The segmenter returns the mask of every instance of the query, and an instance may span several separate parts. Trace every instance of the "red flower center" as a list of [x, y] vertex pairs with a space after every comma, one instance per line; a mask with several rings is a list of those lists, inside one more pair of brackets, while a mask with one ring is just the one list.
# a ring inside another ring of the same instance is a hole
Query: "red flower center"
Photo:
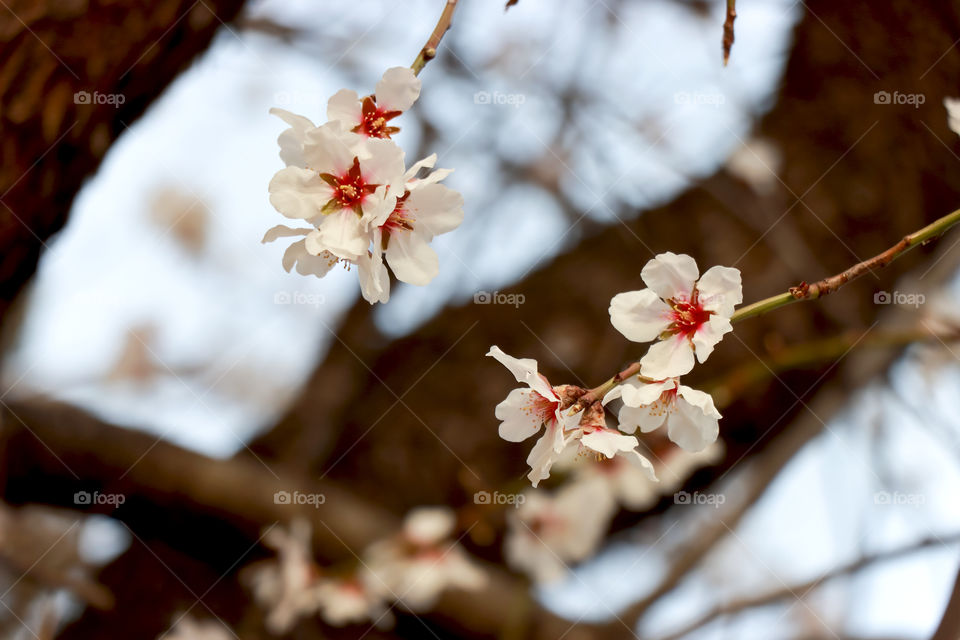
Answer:
[[368, 96], [362, 100], [361, 120], [359, 124], [353, 128], [353, 132], [376, 138], [390, 138], [392, 134], [399, 131], [399, 127], [387, 126], [388, 121], [400, 115], [402, 111], [388, 111], [376, 105], [374, 96]]
[[708, 321], [713, 312], [704, 309], [698, 299], [698, 295], [695, 289], [693, 295], [690, 301], [683, 301], [671, 300], [673, 322], [671, 328], [672, 333], [688, 336], [694, 334], [704, 323]]
[[406, 209], [405, 203], [411, 192], [407, 191], [397, 201], [394, 210], [387, 219], [380, 227], [381, 231], [385, 234], [394, 233], [403, 230], [412, 231], [415, 220], [414, 216]]
[[375, 191], [379, 185], [367, 183], [362, 175], [358, 158], [355, 157], [352, 166], [344, 174], [337, 176], [327, 173], [320, 173], [319, 177], [333, 188], [332, 199], [325, 204], [322, 212], [326, 214], [343, 209], [352, 209], [358, 216], [362, 216], [362, 204], [366, 196]]

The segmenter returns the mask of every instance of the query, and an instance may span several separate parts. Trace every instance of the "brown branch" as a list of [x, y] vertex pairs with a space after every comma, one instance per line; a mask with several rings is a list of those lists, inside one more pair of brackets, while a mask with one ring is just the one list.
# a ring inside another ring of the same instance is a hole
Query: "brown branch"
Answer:
[[728, 64], [731, 51], [735, 39], [734, 32], [734, 22], [737, 16], [735, 5], [737, 0], [727, 0], [726, 7], [726, 18], [723, 27], [723, 37], [722, 41], [723, 51], [724, 67]]
[[930, 640], [956, 640], [960, 635], [960, 572], [958, 574], [940, 623]]
[[914, 543], [888, 550], [865, 555], [852, 562], [836, 567], [819, 577], [802, 583], [775, 589], [765, 593], [740, 599], [718, 606], [676, 631], [659, 640], [677, 640], [705, 626], [719, 617], [731, 615], [745, 610], [764, 606], [792, 598], [801, 599], [806, 597], [808, 593], [818, 588], [823, 584], [838, 577], [849, 575], [871, 566], [875, 563], [897, 559], [930, 548], [960, 542], [960, 532], [951, 536], [926, 538]]
[[458, 0], [447, 0], [446, 5], [440, 17], [434, 30], [411, 67], [417, 76], [429, 61], [435, 58], [439, 44], [447, 30], [449, 30], [453, 16]]

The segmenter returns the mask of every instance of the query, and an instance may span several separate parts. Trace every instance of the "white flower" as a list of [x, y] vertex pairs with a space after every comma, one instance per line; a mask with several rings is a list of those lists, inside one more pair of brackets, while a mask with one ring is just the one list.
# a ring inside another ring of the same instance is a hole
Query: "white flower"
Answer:
[[694, 367], [694, 357], [703, 364], [723, 335], [732, 330], [730, 319], [736, 305], [742, 302], [741, 276], [738, 269], [719, 266], [712, 267], [701, 278], [695, 261], [690, 256], [667, 253], [657, 255], [644, 266], [640, 275], [649, 288], [616, 295], [611, 301], [609, 312], [613, 326], [631, 341], [644, 342], [659, 339], [641, 360], [641, 375], [658, 380], [687, 374]]
[[343, 134], [338, 123], [328, 123], [323, 126], [305, 130], [302, 151], [305, 166], [291, 165], [279, 171], [269, 183], [270, 201], [278, 211], [289, 218], [307, 220], [317, 227], [306, 236], [305, 247], [313, 255], [320, 255], [327, 251], [344, 260], [355, 261], [367, 253], [371, 238], [367, 230], [370, 220], [382, 218], [394, 210], [397, 196], [403, 193], [403, 151], [390, 140], [368, 139], [354, 143]]
[[211, 621], [198, 622], [190, 617], [182, 617], [176, 623], [174, 629], [167, 633], [161, 635], [157, 640], [232, 640], [235, 636], [219, 623]]
[[[301, 239], [292, 243], [285, 252], [281, 263], [288, 274], [294, 266], [300, 275], [314, 275], [321, 278], [328, 273], [339, 260], [335, 255], [328, 251], [323, 251], [318, 255], [314, 255], [307, 251], [305, 240]], [[267, 231], [262, 239], [263, 243], [272, 242], [282, 237], [308, 236], [314, 228], [294, 228], [283, 225], [277, 225]]]
[[264, 543], [278, 552], [277, 560], [264, 562], [254, 567], [249, 577], [255, 599], [268, 610], [266, 626], [272, 633], [282, 634], [291, 629], [299, 618], [316, 612], [319, 605], [315, 588], [319, 572], [313, 561], [310, 544], [311, 528], [305, 520], [296, 519], [289, 525], [289, 531], [278, 525], [270, 529], [263, 538]]
[[386, 71], [376, 86], [375, 94], [361, 99], [356, 92], [344, 88], [329, 99], [327, 114], [329, 121], [339, 121], [344, 129], [363, 136], [379, 138], [388, 138], [399, 130], [399, 127], [388, 126], [388, 122], [410, 108], [418, 97], [421, 89], [421, 82], [409, 67], [394, 67]]
[[676, 378], [650, 383], [643, 382], [636, 378], [632, 378], [610, 391], [603, 400], [604, 404], [616, 398], [622, 399], [623, 405], [619, 412], [619, 429], [632, 434], [639, 427], [642, 433], [653, 431], [666, 423], [668, 437], [683, 449], [694, 452], [700, 451], [717, 440], [719, 429], [718, 421], [722, 417], [715, 407], [711, 395], [681, 384]]
[[455, 516], [450, 509], [442, 507], [415, 509], [406, 517], [401, 535], [373, 544], [366, 552], [364, 560], [378, 580], [372, 586], [380, 589], [383, 596], [395, 599], [411, 611], [422, 611], [430, 609], [444, 590], [448, 588], [475, 590], [484, 587], [487, 579], [485, 572], [474, 564], [459, 545], [449, 539], [455, 524]]
[[322, 578], [318, 581], [315, 591], [320, 616], [331, 626], [341, 627], [370, 620], [378, 626], [389, 626], [394, 621], [378, 590], [375, 586], [377, 578], [368, 570], [364, 569], [355, 574], [346, 577]]
[[592, 555], [600, 545], [616, 507], [610, 493], [595, 481], [584, 481], [567, 485], [552, 495], [542, 491], [526, 491], [523, 503], [507, 515], [508, 530], [506, 535], [504, 551], [507, 561], [512, 567], [522, 570], [538, 582], [551, 582], [562, 578], [568, 570], [568, 563], [576, 563]]
[[434, 154], [411, 167], [404, 176], [404, 192], [398, 196], [393, 210], [372, 221], [374, 246], [382, 246], [385, 258], [398, 280], [420, 286], [428, 284], [439, 272], [439, 258], [429, 244], [435, 236], [454, 230], [463, 222], [463, 199], [460, 193], [437, 183], [449, 174], [449, 170], [434, 171], [424, 178], [416, 178], [417, 173], [423, 168], [432, 168], [437, 160]]
[[948, 121], [948, 126], [951, 131], [960, 135], [960, 98], [945, 97], [943, 103], [947, 111]]

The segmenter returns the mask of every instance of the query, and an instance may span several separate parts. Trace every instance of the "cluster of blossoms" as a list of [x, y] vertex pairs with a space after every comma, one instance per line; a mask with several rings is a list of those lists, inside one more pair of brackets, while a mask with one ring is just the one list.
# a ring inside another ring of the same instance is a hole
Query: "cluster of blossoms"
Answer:
[[447, 587], [471, 590], [482, 588], [486, 583], [486, 574], [471, 561], [462, 547], [450, 539], [456, 525], [454, 513], [446, 508], [418, 508], [407, 515], [401, 531], [395, 536], [376, 542], [365, 551], [357, 567], [341, 571], [324, 570], [314, 562], [311, 549], [309, 524], [303, 520], [294, 520], [288, 530], [278, 526], [268, 531], [264, 538], [266, 544], [277, 551], [277, 559], [262, 562], [249, 569], [248, 580], [256, 600], [267, 609], [266, 626], [274, 634], [286, 634], [301, 617], [316, 615], [335, 627], [370, 621], [381, 628], [393, 623], [389, 603], [395, 602], [411, 612], [428, 611]]
[[390, 123], [413, 105], [420, 93], [420, 81], [409, 68], [397, 67], [386, 71], [372, 95], [362, 97], [344, 88], [328, 100], [327, 122], [317, 127], [305, 117], [279, 109], [270, 110], [290, 126], [279, 135], [280, 156], [286, 165], [269, 183], [270, 203], [285, 217], [306, 222], [310, 226], [295, 228], [279, 224], [266, 232], [262, 242], [271, 242], [283, 237], [300, 237], [284, 253], [283, 266], [288, 272], [295, 267], [299, 274], [323, 277], [338, 263], [358, 268], [362, 295], [370, 304], [389, 300], [390, 286], [387, 264], [399, 281], [425, 286], [438, 274], [439, 258], [429, 244], [435, 236], [454, 230], [463, 220], [463, 197], [440, 183], [451, 170], [432, 170], [436, 162], [435, 154], [406, 168], [403, 151], [390, 137], [400, 129]]
[[[681, 384], [680, 377], [692, 371], [695, 361], [704, 362], [724, 335], [732, 330], [730, 319], [737, 304], [743, 301], [739, 270], [715, 265], [701, 276], [693, 257], [668, 253], [658, 255], [644, 266], [640, 275], [648, 288], [616, 295], [611, 302], [609, 312], [613, 326], [632, 342], [655, 342], [639, 362], [639, 374], [624, 380], [608, 391], [601, 401], [585, 405], [579, 400], [587, 392], [572, 385], [553, 386], [538, 370], [536, 360], [510, 357], [495, 346], [487, 353], [503, 364], [526, 388], [515, 389], [496, 408], [496, 417], [501, 420], [500, 437], [516, 443], [544, 431], [526, 459], [531, 468], [528, 476], [534, 487], [550, 475], [551, 468], [569, 448], [609, 459], [619, 456], [640, 469], [650, 480], [656, 480], [654, 465], [637, 449], [639, 442], [634, 432], [648, 433], [666, 424], [668, 438], [685, 450], [698, 453], [717, 440], [720, 415], [710, 395]], [[617, 428], [608, 427], [605, 405], [615, 400], [622, 402]]]

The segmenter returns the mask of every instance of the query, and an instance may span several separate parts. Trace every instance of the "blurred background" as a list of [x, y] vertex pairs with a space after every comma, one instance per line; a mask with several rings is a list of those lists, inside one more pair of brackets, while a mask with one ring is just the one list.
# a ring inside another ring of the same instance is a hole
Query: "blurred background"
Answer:
[[[258, 540], [263, 528], [294, 517], [269, 500], [275, 490], [314, 487], [328, 496], [324, 510], [309, 510], [318, 562], [335, 562], [360, 551], [420, 504], [456, 507], [460, 542], [498, 577], [483, 595], [448, 594], [424, 616], [399, 613], [396, 628], [331, 627], [312, 617], [288, 632], [294, 638], [928, 638], [948, 623], [960, 556], [960, 421], [956, 407], [960, 382], [960, 235], [950, 234], [824, 299], [744, 322], [690, 378], [721, 404], [723, 453], [680, 480], [684, 491], [722, 497], [721, 504], [683, 504], [672, 494], [614, 516], [598, 553], [550, 584], [532, 586], [501, 551], [510, 514], [475, 504], [475, 492], [522, 485], [527, 447], [500, 441], [492, 409], [513, 386], [508, 373], [483, 355], [492, 343], [519, 357], [534, 357], [552, 382], [595, 386], [641, 354], [608, 324], [607, 305], [615, 293], [641, 288], [640, 269], [652, 255], [667, 250], [742, 269], [747, 303], [841, 271], [959, 206], [960, 138], [948, 128], [943, 99], [960, 94], [960, 2], [739, 0], [733, 54], [725, 68], [720, 43], [727, 4], [717, 1], [522, 0], [505, 12], [502, 1], [461, 0], [450, 31], [423, 75], [422, 97], [400, 122], [408, 164], [435, 151], [466, 203], [464, 225], [435, 241], [441, 273], [428, 287], [396, 286], [389, 304], [371, 307], [359, 297], [356, 273], [337, 269], [322, 280], [282, 271], [283, 246], [260, 244], [265, 229], [285, 221], [267, 202], [267, 182], [281, 166], [275, 138], [286, 126], [266, 112], [277, 106], [322, 123], [328, 97], [343, 87], [369, 94], [386, 67], [411, 64], [437, 21], [444, 1], [163, 0], [146, 5], [125, 0], [8, 0], [0, 12], [0, 243], [0, 416], [4, 501], [0, 519], [3, 633], [10, 638], [157, 638], [184, 612], [230, 626], [229, 638], [272, 638], [240, 575], [242, 567], [272, 554]], [[77, 491], [123, 496], [121, 504], [83, 504]], [[82, 91], [122, 97], [104, 105], [75, 100]], [[486, 303], [512, 293], [517, 304]]]

